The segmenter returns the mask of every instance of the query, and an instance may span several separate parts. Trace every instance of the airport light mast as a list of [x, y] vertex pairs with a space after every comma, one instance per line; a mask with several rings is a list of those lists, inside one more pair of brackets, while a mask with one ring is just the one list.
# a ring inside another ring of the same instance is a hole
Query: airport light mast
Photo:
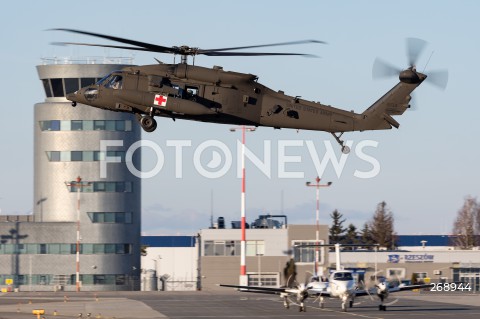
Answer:
[[242, 171], [241, 194], [241, 250], [240, 273], [240, 285], [248, 285], [248, 278], [246, 272], [246, 211], [246, 198], [245, 193], [246, 189], [245, 176], [245, 135], [246, 131], [252, 132], [257, 129], [254, 127], [249, 127], [242, 125], [243, 126], [230, 128], [230, 132], [234, 132], [238, 130], [242, 130], [242, 144], [241, 151], [242, 161], [241, 159], [242, 167]]
[[80, 292], [80, 237], [80, 195], [82, 188], [90, 185], [89, 181], [84, 183], [79, 175], [76, 179], [76, 181], [66, 184], [68, 187], [72, 187], [76, 188], [77, 196], [77, 204], [76, 206], [77, 216], [76, 245], [76, 292]]
[[315, 180], [316, 184], [312, 184], [311, 182], [307, 181], [306, 184], [307, 187], [316, 187], [316, 246], [314, 264], [314, 276], [318, 276], [319, 270], [318, 262], [319, 260], [319, 251], [320, 247], [317, 245], [321, 244], [319, 242], [319, 189], [322, 187], [327, 187], [331, 186], [332, 182], [328, 182], [327, 184], [320, 184], [321, 179], [317, 176]]

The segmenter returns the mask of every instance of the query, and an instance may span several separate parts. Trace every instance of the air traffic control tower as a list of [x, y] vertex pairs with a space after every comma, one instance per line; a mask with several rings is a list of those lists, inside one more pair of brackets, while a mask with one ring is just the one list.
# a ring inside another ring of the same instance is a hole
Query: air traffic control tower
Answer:
[[[3, 239], [0, 251], [0, 285], [10, 281], [12, 288], [22, 291], [45, 291], [60, 290], [73, 291], [138, 290], [140, 273], [141, 185], [140, 179], [130, 173], [125, 162], [125, 154], [129, 147], [141, 138], [141, 130], [132, 114], [107, 111], [79, 104], [75, 107], [64, 97], [69, 93], [94, 83], [108, 74], [131, 64], [131, 59], [119, 58], [79, 59], [44, 59], [43, 64], [36, 67], [46, 95], [45, 101], [34, 105], [34, 216], [26, 221], [18, 220], [0, 224], [0, 231]], [[101, 168], [106, 157], [116, 157], [120, 162], [107, 164], [106, 176], [101, 176]], [[123, 146], [111, 146], [103, 150], [101, 146], [101, 140], [122, 142]], [[133, 165], [140, 171], [140, 149], [133, 154]]]

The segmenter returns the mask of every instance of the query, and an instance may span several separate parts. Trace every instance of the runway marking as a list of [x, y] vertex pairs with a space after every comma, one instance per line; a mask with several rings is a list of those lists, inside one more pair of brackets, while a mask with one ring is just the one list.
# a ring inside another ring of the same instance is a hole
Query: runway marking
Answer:
[[331, 312], [335, 313], [348, 315], [355, 316], [363, 318], [378, 319], [384, 319], [384, 317], [379, 317], [371, 316], [360, 314], [353, 312], [345, 312], [336, 310], [328, 309], [323, 309], [315, 307], [310, 307], [316, 309], [317, 309], [321, 311]]
[[[306, 309], [314, 309], [325, 312], [330, 312], [338, 314], [342, 314], [354, 316], [363, 318], [376, 319], [386, 319], [383, 317], [371, 316], [357, 313], [353, 312], [345, 312], [337, 310], [321, 308], [317, 306], [311, 305], [310, 305], [306, 307], [308, 308]], [[284, 302], [282, 301], [274, 300], [277, 302], [282, 303]]]

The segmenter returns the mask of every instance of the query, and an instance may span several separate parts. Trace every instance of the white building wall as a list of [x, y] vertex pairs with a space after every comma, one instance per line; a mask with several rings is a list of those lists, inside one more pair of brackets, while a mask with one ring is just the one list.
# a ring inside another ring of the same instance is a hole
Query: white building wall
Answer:
[[[264, 256], [285, 256], [284, 252], [288, 246], [288, 229], [246, 229], [246, 241], [255, 240], [263, 240], [265, 243], [265, 252]], [[215, 240], [241, 240], [241, 229], [202, 229], [202, 241]]]
[[[390, 251], [388, 252], [380, 251], [376, 253], [376, 259], [378, 263], [385, 263], [389, 262], [389, 255], [399, 255], [399, 263], [411, 263], [422, 261], [436, 263], [480, 263], [480, 251], [473, 250], [469, 251], [460, 251], [456, 250], [444, 251], [433, 251], [426, 250], [422, 251], [412, 251], [406, 252]], [[351, 263], [374, 262], [375, 258], [375, 252], [351, 252], [343, 251], [341, 254], [342, 263]], [[330, 260], [335, 260], [335, 254], [330, 251]]]
[[155, 270], [157, 277], [157, 286], [158, 290], [162, 290], [162, 284], [161, 277], [165, 278], [165, 290], [196, 290], [198, 259], [198, 251], [196, 247], [147, 247], [147, 255], [141, 257], [142, 274], [149, 270]]

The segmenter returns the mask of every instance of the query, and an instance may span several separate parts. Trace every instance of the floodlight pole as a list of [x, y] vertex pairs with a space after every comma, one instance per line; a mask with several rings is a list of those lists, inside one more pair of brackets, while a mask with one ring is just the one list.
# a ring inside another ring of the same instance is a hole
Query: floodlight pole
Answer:
[[90, 183], [82, 183], [82, 179], [79, 175], [76, 179], [76, 181], [65, 185], [69, 187], [76, 187], [77, 193], [77, 203], [76, 207], [77, 219], [76, 242], [76, 292], [80, 292], [80, 195], [82, 187], [90, 185]]
[[[329, 187], [332, 183], [333, 182], [329, 182], [326, 184], [320, 184], [321, 179], [317, 176], [315, 180], [317, 184], [313, 184], [307, 180], [306, 185], [308, 187], [316, 187], [316, 245], [319, 245], [319, 213], [319, 191], [320, 187]], [[318, 276], [319, 270], [318, 266], [319, 256], [319, 251], [320, 247], [316, 246], [314, 265], [314, 276]]]
[[240, 285], [248, 285], [248, 280], [246, 272], [246, 198], [245, 194], [246, 190], [246, 185], [245, 162], [245, 132], [248, 131], [252, 132], [257, 129], [254, 127], [248, 127], [244, 125], [238, 127], [230, 128], [230, 131], [234, 132], [237, 130], [242, 130], [241, 165], [242, 163], [242, 171], [241, 194], [241, 250], [240, 273]]

